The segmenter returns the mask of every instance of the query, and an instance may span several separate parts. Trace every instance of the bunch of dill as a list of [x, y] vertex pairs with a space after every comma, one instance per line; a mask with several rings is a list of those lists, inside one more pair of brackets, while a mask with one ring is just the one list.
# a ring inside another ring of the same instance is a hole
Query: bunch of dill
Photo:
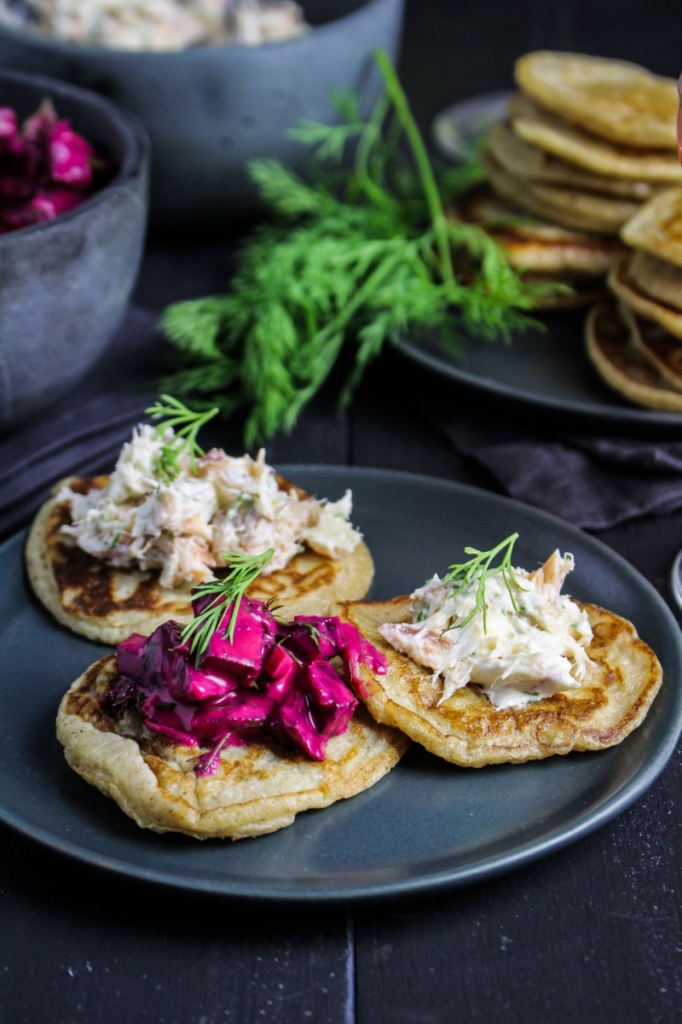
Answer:
[[[178, 369], [159, 383], [164, 391], [219, 406], [226, 417], [240, 409], [246, 412], [245, 443], [248, 448], [294, 426], [300, 413], [327, 378], [344, 344], [354, 346], [353, 368], [339, 400], [347, 404], [368, 363], [377, 356], [386, 340], [400, 333], [436, 328], [455, 351], [457, 325], [486, 339], [507, 338], [511, 329], [530, 322], [521, 311], [531, 308], [540, 288], [526, 284], [508, 265], [499, 247], [479, 227], [447, 219], [444, 208], [482, 175], [476, 166], [452, 168], [437, 179], [393, 66], [384, 52], [375, 55], [386, 89], [368, 121], [363, 121], [352, 93], [335, 97], [344, 123], [331, 126], [302, 121], [294, 137], [313, 147], [318, 172], [307, 183], [273, 159], [251, 162], [249, 168], [272, 215], [244, 244], [229, 294], [170, 305], [160, 325], [177, 351]], [[345, 147], [354, 146], [352, 166], [342, 165]]]

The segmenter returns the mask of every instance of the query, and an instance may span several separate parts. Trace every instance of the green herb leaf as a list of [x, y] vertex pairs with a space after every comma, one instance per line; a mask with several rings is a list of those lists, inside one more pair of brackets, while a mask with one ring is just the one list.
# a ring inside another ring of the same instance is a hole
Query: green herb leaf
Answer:
[[270, 562], [274, 554], [274, 549], [270, 548], [261, 554], [253, 556], [233, 551], [223, 552], [221, 558], [231, 566], [225, 578], [204, 582], [193, 590], [193, 597], [197, 598], [209, 595], [214, 595], [213, 599], [201, 613], [193, 618], [183, 629], [180, 640], [184, 643], [191, 638], [190, 652], [194, 657], [197, 666], [208, 646], [211, 636], [218, 628], [228, 606], [232, 603], [232, 611], [227, 633], [228, 639], [233, 642], [236, 621], [242, 598], [248, 587]]
[[479, 161], [435, 172], [402, 88], [387, 54], [378, 51], [376, 59], [386, 90], [367, 120], [360, 118], [358, 98], [346, 92], [333, 98], [343, 122], [332, 126], [305, 120], [291, 134], [313, 149], [314, 168], [306, 182], [276, 160], [254, 160], [247, 166], [270, 213], [270, 220], [257, 228], [243, 246], [228, 295], [175, 304], [166, 310], [160, 322], [175, 350], [176, 369], [161, 383], [176, 394], [213, 402], [226, 417], [245, 409], [245, 442], [249, 449], [281, 430], [291, 430], [302, 410], [325, 382], [345, 344], [355, 347], [353, 366], [341, 394], [341, 405], [349, 402], [368, 364], [399, 334], [435, 330], [456, 356], [458, 326], [485, 339], [508, 339], [512, 329], [536, 324], [525, 313], [553, 287], [528, 284], [510, 267], [501, 249], [480, 227], [447, 219], [446, 207], [484, 175]]
[[193, 472], [196, 468], [196, 456], [204, 454], [197, 441], [198, 431], [221, 410], [216, 406], [201, 413], [190, 409], [177, 399], [167, 394], [161, 394], [162, 401], [158, 401], [145, 412], [156, 420], [164, 420], [156, 428], [156, 435], [161, 438], [169, 427], [173, 429], [174, 435], [160, 450], [159, 458], [155, 468], [163, 480], [168, 483], [177, 478], [180, 472], [179, 458], [182, 453], [188, 453]]
[[[449, 586], [454, 597], [465, 589], [475, 585], [475, 605], [471, 612], [462, 620], [449, 628], [461, 628], [467, 625], [478, 613], [482, 613], [484, 633], [487, 633], [487, 622], [485, 590], [487, 580], [493, 576], [501, 574], [509, 595], [514, 611], [519, 614], [514, 591], [523, 590], [515, 576], [510, 562], [514, 545], [518, 537], [518, 533], [514, 533], [488, 551], [482, 552], [472, 547], [465, 547], [465, 553], [475, 556], [465, 563], [450, 565], [450, 571], [442, 581], [445, 586]], [[497, 566], [493, 566], [492, 561], [503, 552], [501, 561]]]

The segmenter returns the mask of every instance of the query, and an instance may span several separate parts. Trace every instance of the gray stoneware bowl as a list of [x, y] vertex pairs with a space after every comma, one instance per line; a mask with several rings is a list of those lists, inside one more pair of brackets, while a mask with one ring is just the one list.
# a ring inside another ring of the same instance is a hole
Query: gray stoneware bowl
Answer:
[[120, 322], [137, 275], [144, 240], [147, 210], [149, 143], [139, 125], [104, 98], [70, 85], [38, 76], [0, 72], [0, 106], [15, 107], [21, 119], [34, 112], [44, 97], [51, 96], [58, 115], [69, 119], [74, 129], [88, 139], [100, 155], [113, 159], [118, 167], [107, 184], [75, 209], [49, 221], [0, 236], [0, 429], [5, 429], [35, 414], [74, 386], [106, 346]]
[[301, 170], [307, 153], [287, 136], [284, 130], [300, 117], [330, 122], [335, 116], [329, 102], [330, 90], [351, 87], [360, 93], [367, 109], [379, 92], [380, 82], [371, 54], [380, 46], [396, 57], [405, 0], [300, 0], [312, 30], [300, 38], [256, 47], [228, 46], [197, 47], [178, 52], [125, 51], [66, 43], [0, 26], [0, 66], [46, 74], [92, 88], [135, 114], [148, 130], [152, 144], [151, 213], [153, 227], [161, 230], [218, 228], [251, 218], [257, 210], [256, 190], [244, 171], [245, 161], [259, 157], [276, 157]]

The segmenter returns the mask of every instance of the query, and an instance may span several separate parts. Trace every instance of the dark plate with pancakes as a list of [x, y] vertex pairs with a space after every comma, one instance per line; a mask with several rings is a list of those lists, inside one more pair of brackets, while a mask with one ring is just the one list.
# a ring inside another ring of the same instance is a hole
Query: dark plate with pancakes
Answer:
[[409, 359], [422, 365], [452, 386], [453, 392], [495, 403], [495, 410], [536, 418], [542, 415], [542, 423], [569, 429], [591, 429], [639, 436], [682, 437], [682, 413], [648, 409], [632, 405], [609, 388], [594, 371], [584, 350], [584, 309], [540, 314], [536, 318], [543, 323], [545, 331], [514, 332], [510, 344], [469, 337], [462, 337], [462, 360], [456, 361], [436, 337], [398, 338], [394, 343], [395, 348]]
[[383, 600], [409, 591], [435, 571], [443, 572], [468, 543], [487, 548], [516, 529], [520, 532], [514, 562], [533, 569], [555, 548], [573, 552], [577, 563], [568, 590], [575, 599], [599, 604], [634, 623], [641, 637], [656, 653], [664, 669], [664, 684], [643, 724], [617, 746], [600, 752], [574, 753], [519, 765], [461, 768], [429, 754], [415, 744], [393, 771], [366, 792], [322, 810], [300, 814], [292, 825], [273, 834], [234, 843], [143, 831], [67, 767], [53, 725], [61, 695], [99, 654], [91, 642], [61, 627], [32, 595], [22, 568], [23, 533], [0, 547], [2, 573], [0, 667], [2, 702], [0, 757], [0, 819], [51, 848], [91, 865], [141, 880], [183, 889], [276, 902], [316, 902], [395, 897], [475, 882], [529, 862], [562, 847], [604, 824], [641, 795], [666, 765], [682, 727], [682, 635], [662, 598], [630, 565], [599, 542], [554, 518], [507, 499], [451, 482], [381, 470], [295, 466], [281, 470], [314, 493], [331, 493], [352, 487], [356, 516], [375, 558], [376, 576], [368, 599]]
[[[682, 414], [662, 408], [643, 408], [607, 386], [591, 365], [585, 350], [585, 309], [559, 309], [555, 312], [539, 311], [535, 317], [545, 329], [513, 332], [510, 344], [462, 336], [461, 359], [455, 359], [437, 338], [426, 336], [398, 338], [395, 346], [404, 355], [433, 371], [458, 394], [496, 403], [496, 408], [521, 416], [542, 417], [542, 421], [564, 429], [590, 429], [635, 435], [682, 437]], [[434, 142], [446, 158], [459, 159], [471, 154], [476, 138], [480, 141], [491, 126], [502, 121], [511, 94], [490, 93], [457, 103], [436, 116], [432, 132]], [[555, 237], [543, 238], [530, 232], [535, 244], [530, 248], [523, 217], [516, 225], [512, 218], [508, 226], [502, 219], [493, 232], [502, 243], [509, 243], [504, 232], [511, 230], [515, 244], [510, 247], [513, 266], [523, 265], [525, 252], [528, 267], [537, 267], [541, 240], [548, 259], [559, 243], [566, 247], [565, 260], [588, 259], [587, 254], [571, 247], [565, 228]], [[552, 176], [556, 177], [556, 161], [546, 160], [541, 169], [540, 187], [553, 186]], [[599, 294], [590, 295], [587, 280], [564, 279], [576, 288], [576, 302], [584, 291], [592, 301], [599, 301]], [[466, 140], [466, 146], [456, 145], [453, 140]], [[617, 237], [594, 235], [593, 240]], [[563, 280], [555, 267], [555, 280]]]

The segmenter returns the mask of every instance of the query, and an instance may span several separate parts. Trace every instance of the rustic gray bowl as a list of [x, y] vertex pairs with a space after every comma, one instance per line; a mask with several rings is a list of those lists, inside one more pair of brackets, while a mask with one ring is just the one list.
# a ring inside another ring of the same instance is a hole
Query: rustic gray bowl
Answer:
[[0, 26], [0, 66], [43, 73], [89, 87], [136, 114], [149, 132], [152, 144], [151, 214], [154, 227], [162, 229], [219, 227], [252, 217], [257, 207], [256, 192], [243, 167], [248, 158], [275, 157], [302, 169], [306, 153], [284, 133], [299, 116], [328, 122], [335, 117], [329, 102], [330, 90], [351, 87], [359, 92], [367, 108], [381, 88], [372, 55], [380, 46], [396, 56], [405, 0], [301, 0], [312, 31], [293, 40], [256, 47], [199, 47], [177, 52], [132, 52], [66, 43]]
[[113, 159], [117, 168], [108, 184], [75, 209], [49, 221], [0, 236], [0, 429], [4, 429], [34, 414], [72, 388], [103, 350], [121, 321], [136, 277], [144, 240], [147, 210], [149, 143], [139, 125], [105, 99], [70, 85], [35, 75], [0, 73], [0, 106], [13, 106], [22, 119], [35, 111], [44, 97], [51, 97], [59, 115], [69, 119], [74, 129], [85, 136], [102, 156]]

